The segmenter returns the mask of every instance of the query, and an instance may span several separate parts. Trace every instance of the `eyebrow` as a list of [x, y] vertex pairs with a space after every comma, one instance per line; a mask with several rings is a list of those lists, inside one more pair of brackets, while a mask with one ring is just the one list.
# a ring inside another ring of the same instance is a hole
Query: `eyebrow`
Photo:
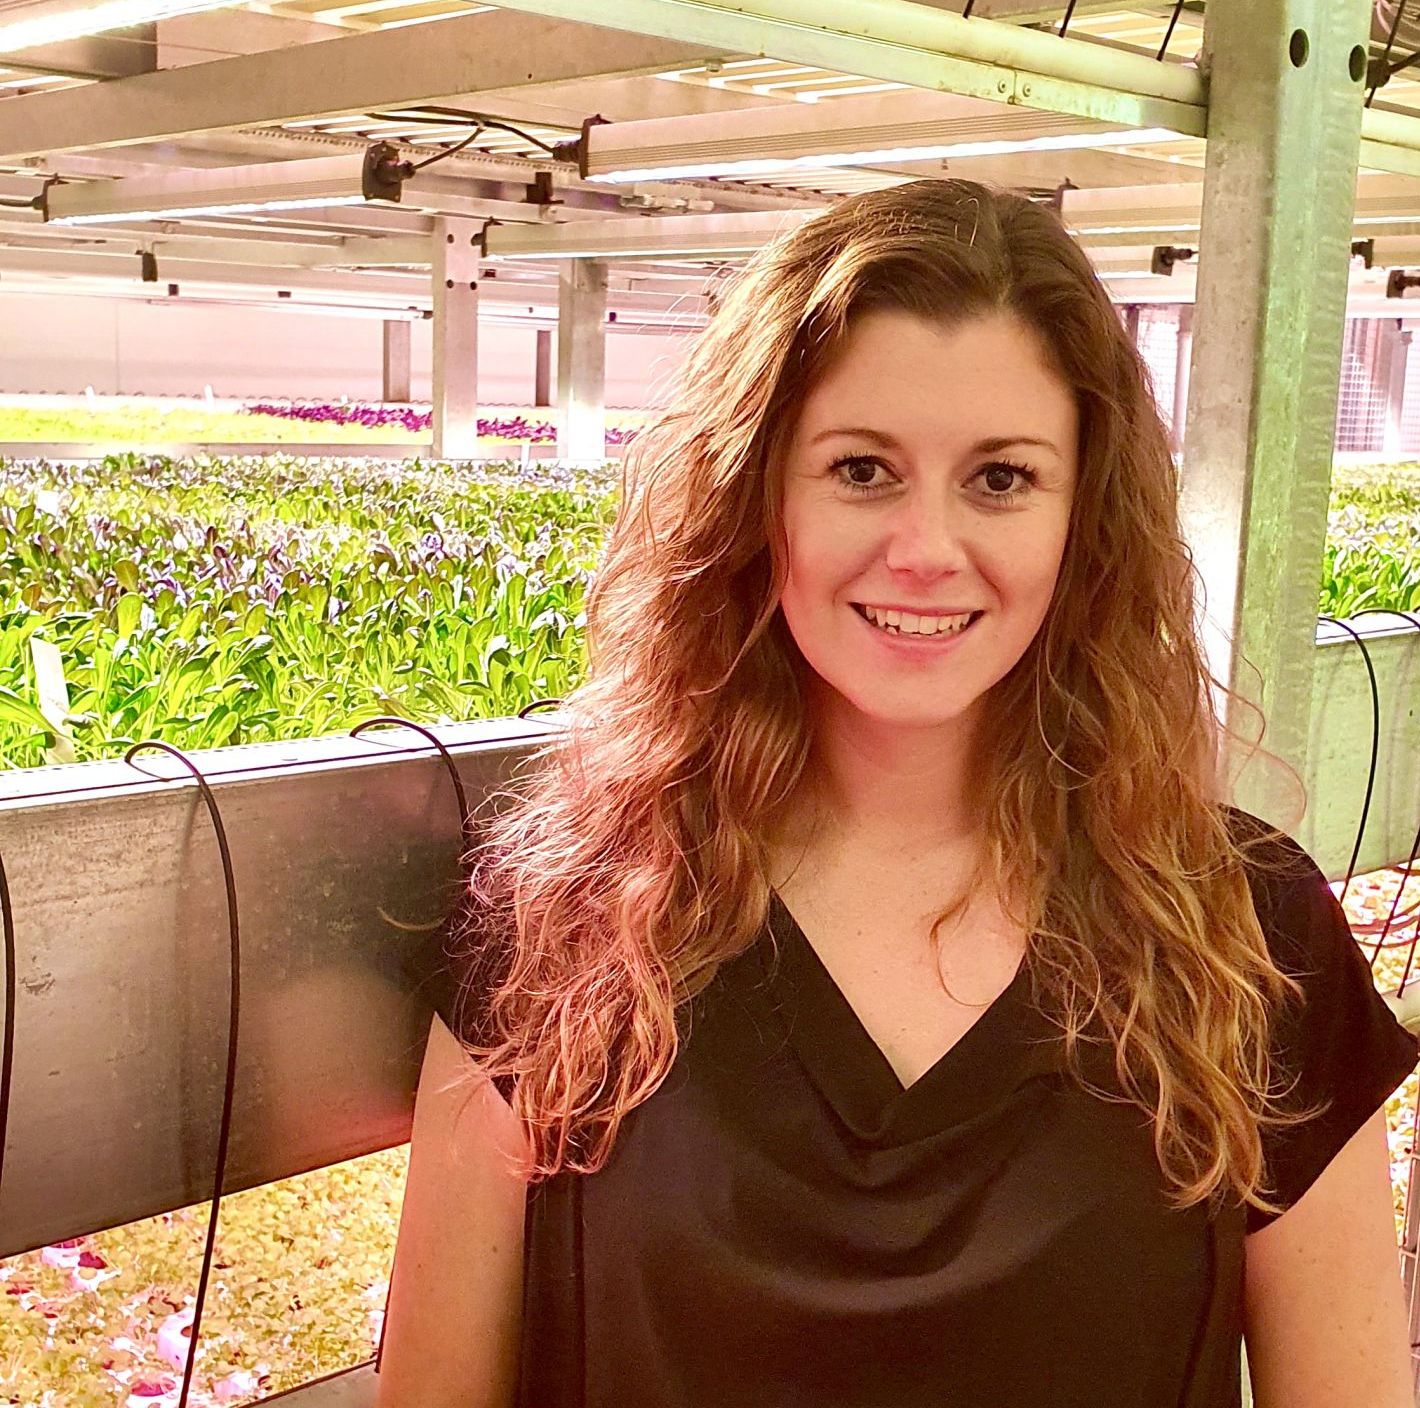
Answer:
[[[886, 448], [901, 450], [901, 443], [888, 433], [868, 427], [834, 427], [825, 430], [813, 437], [809, 443], [813, 445], [823, 440], [837, 436], [865, 438]], [[987, 437], [979, 441], [969, 450], [971, 454], [993, 453], [1013, 445], [1032, 445], [1059, 453], [1055, 444], [1047, 440], [1024, 436]]]

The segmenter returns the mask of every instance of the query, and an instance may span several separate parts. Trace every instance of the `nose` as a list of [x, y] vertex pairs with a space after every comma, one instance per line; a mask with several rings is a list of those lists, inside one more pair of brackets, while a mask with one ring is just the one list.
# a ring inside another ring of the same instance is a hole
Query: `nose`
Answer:
[[890, 570], [931, 578], [962, 567], [966, 561], [967, 509], [947, 488], [928, 491], [915, 485], [913, 490], [899, 500], [888, 519], [888, 534], [885, 561]]

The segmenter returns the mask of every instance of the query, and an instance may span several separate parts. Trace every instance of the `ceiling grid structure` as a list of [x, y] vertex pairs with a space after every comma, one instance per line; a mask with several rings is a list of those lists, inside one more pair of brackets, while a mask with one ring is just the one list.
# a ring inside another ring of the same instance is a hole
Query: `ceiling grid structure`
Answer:
[[[140, 254], [150, 251], [181, 292], [268, 303], [279, 290], [300, 299], [302, 274], [330, 281], [320, 295], [372, 308], [430, 308], [428, 234], [439, 217], [465, 217], [486, 226], [489, 267], [531, 299], [521, 316], [556, 322], [555, 251], [579, 246], [572, 225], [597, 226], [588, 256], [656, 265], [639, 279], [670, 289], [688, 328], [702, 319], [704, 284], [749, 253], [734, 217], [820, 209], [839, 197], [926, 176], [955, 175], [1003, 185], [1059, 206], [1119, 302], [1191, 302], [1196, 266], [1186, 255], [1158, 273], [1157, 248], [1196, 246], [1206, 141], [1203, 4], [1076, 2], [1061, 36], [1066, 7], [1027, 0], [978, 0], [964, 20], [964, 0], [744, 0], [730, 8], [693, 0], [626, 0], [588, 25], [576, 0], [517, 0], [498, 6], [449, 0], [289, 0], [281, 4], [153, 0], [149, 21], [16, 50], [5, 32], [95, 11], [94, 0], [8, 0], [0, 5], [0, 289], [156, 298], [140, 281]], [[1358, 200], [1353, 298], [1360, 314], [1385, 315], [1388, 269], [1416, 261], [1420, 235], [1420, 67], [1390, 75], [1368, 106], [1358, 196], [1377, 190], [1379, 203]], [[326, 160], [356, 170], [374, 144], [386, 143], [395, 161], [438, 163], [401, 183], [398, 201], [362, 199], [351, 178], [329, 205], [221, 211], [201, 203], [215, 181], [253, 191], [261, 173]], [[653, 130], [707, 157], [708, 173], [608, 182], [547, 150], [568, 151], [599, 118], [584, 146], [648, 144]], [[122, 203], [123, 187], [185, 189], [194, 202], [146, 212]], [[752, 174], [714, 168], [717, 128], [721, 150], [735, 142], [765, 159]], [[632, 291], [613, 272], [608, 304], [628, 331], [653, 310], [615, 302]], [[64, 208], [97, 205], [102, 225], [60, 225]], [[816, 154], [791, 135], [812, 129], [822, 137]], [[1371, 54], [1380, 54], [1387, 34], [1377, 21]], [[393, 294], [392, 270], [410, 282]], [[1052, 150], [1050, 142], [1099, 142]]]

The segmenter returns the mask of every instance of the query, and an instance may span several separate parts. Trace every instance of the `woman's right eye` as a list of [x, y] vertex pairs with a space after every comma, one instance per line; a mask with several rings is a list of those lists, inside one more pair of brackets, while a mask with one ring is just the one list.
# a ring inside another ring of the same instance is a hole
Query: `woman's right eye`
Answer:
[[879, 468], [886, 468], [881, 460], [871, 456], [850, 455], [841, 457], [832, 462], [830, 468], [838, 475], [840, 483], [852, 492], [858, 494], [876, 494], [891, 486], [884, 482], [866, 482], [862, 479], [847, 476], [855, 474], [873, 475]]

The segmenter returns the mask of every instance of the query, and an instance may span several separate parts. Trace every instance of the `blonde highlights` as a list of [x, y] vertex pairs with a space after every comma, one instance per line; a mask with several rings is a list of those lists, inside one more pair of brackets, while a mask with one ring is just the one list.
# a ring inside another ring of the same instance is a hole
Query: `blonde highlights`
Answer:
[[[624, 465], [621, 505], [586, 603], [588, 678], [564, 703], [566, 725], [483, 820], [460, 931], [478, 1029], [466, 1041], [486, 1075], [512, 1081], [511, 1104], [527, 1130], [534, 1178], [601, 1168], [624, 1119], [664, 1081], [679, 1048], [678, 1014], [728, 960], [764, 938], [770, 893], [767, 839], [808, 766], [803, 662], [777, 608], [786, 569], [779, 473], [798, 407], [861, 312], [888, 307], [947, 324], [1006, 311], [1034, 330], [1080, 407], [1079, 475], [1064, 559], [1046, 621], [1017, 665], [993, 687], [994, 734], [980, 764], [986, 849], [968, 891], [994, 891], [1026, 934], [1033, 998], [1059, 1027], [1067, 1066], [1083, 1085], [1082, 1047], [1109, 1049], [1120, 1091], [1152, 1117], [1156, 1150], [1174, 1207], [1233, 1197], [1270, 1213], [1259, 1129], [1305, 1118], [1276, 1108], [1267, 1034], [1276, 1011], [1302, 990], [1272, 963], [1254, 907], [1247, 870], [1272, 864], [1274, 833], [1248, 835], [1227, 817], [1219, 771], [1223, 736], [1193, 618], [1195, 566], [1179, 533], [1175, 472], [1143, 363], [1085, 257], [1050, 208], [967, 181], [923, 181], [851, 197], [758, 253], [733, 280], [691, 350], [673, 407], [637, 439]], [[938, 916], [942, 925], [965, 910], [965, 894]]]

